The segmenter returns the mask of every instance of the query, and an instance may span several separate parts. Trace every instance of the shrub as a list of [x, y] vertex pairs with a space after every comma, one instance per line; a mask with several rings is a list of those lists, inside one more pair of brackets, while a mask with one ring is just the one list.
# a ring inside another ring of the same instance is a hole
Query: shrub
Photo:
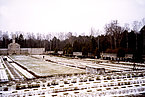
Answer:
[[97, 58], [100, 58], [100, 52], [98, 48], [96, 48], [94, 52], [95, 56], [97, 56]]
[[58, 53], [58, 49], [56, 48], [55, 47], [54, 53]]
[[119, 48], [117, 52], [117, 57], [125, 57], [125, 50], [123, 48]]
[[88, 51], [87, 47], [83, 47], [82, 50], [82, 55], [87, 56], [88, 56]]

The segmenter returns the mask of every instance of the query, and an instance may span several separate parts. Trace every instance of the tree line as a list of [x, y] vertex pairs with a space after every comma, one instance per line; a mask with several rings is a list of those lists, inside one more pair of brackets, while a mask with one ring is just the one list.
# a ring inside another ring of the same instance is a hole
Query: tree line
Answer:
[[[132, 24], [132, 30], [129, 26], [129, 24], [125, 24], [125, 26], [120, 26], [118, 21], [116, 20], [114, 20], [109, 23], [105, 25], [104, 30], [105, 34], [95, 36], [96, 33], [100, 33], [92, 30], [91, 29], [91, 34], [88, 36], [82, 35], [76, 36], [72, 35], [72, 32], [68, 32], [67, 34], [62, 33], [59, 33], [58, 37], [54, 36], [55, 37], [51, 38], [52, 36], [51, 34], [45, 35], [45, 36], [39, 33], [36, 34], [38, 35], [34, 35], [34, 33], [27, 33], [27, 35], [23, 35], [25, 34], [21, 33], [22, 32], [16, 33], [16, 42], [20, 44], [21, 46], [21, 48], [45, 48], [46, 51], [55, 51], [56, 54], [58, 50], [59, 51], [63, 51], [64, 54], [71, 54], [74, 52], [82, 52], [83, 55], [87, 55], [90, 54], [96, 56], [97, 54], [98, 58], [100, 56], [99, 54], [100, 52], [113, 53], [117, 53], [118, 51], [122, 51], [123, 53], [127, 53], [136, 55], [139, 54], [141, 55], [143, 50], [143, 36], [141, 32], [141, 28], [143, 28], [145, 24], [145, 19], [142, 19], [142, 21], [134, 21]], [[12, 41], [12, 40], [9, 36], [8, 32], [4, 32], [0, 31], [0, 48], [7, 48], [9, 43], [13, 42]]]

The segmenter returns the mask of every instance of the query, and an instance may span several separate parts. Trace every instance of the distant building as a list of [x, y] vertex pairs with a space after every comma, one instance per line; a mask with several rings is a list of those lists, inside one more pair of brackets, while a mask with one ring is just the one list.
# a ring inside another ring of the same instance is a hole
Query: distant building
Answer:
[[14, 55], [25, 54], [35, 54], [39, 55], [40, 54], [44, 54], [45, 52], [45, 48], [20, 48], [20, 45], [19, 44], [15, 42], [15, 35], [13, 35], [12, 38], [12, 44], [11, 42], [8, 46], [8, 48], [0, 49], [0, 55], [12, 55], [16, 54]]
[[15, 43], [15, 35], [12, 36], [13, 40], [12, 38], [12, 44], [11, 42], [8, 46], [8, 54], [12, 55], [13, 54], [20, 54], [20, 45], [17, 43]]

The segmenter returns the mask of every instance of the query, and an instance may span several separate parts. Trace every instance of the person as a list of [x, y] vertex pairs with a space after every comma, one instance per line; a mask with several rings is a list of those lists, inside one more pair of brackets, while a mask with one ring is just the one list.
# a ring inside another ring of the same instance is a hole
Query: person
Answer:
[[133, 70], [135, 70], [135, 68], [136, 64], [134, 62], [133, 66]]
[[121, 58], [117, 58], [118, 64], [120, 60], [120, 59]]

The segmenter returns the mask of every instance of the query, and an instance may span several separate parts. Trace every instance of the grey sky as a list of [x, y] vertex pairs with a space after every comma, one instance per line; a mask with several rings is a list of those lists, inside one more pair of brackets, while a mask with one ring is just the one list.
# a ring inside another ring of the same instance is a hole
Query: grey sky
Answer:
[[52, 32], [75, 32], [78, 34], [84, 33], [89, 34], [92, 26], [95, 30], [99, 29], [103, 32], [104, 25], [112, 20], [116, 20], [117, 19], [122, 26], [125, 23], [131, 23], [135, 20], [139, 21], [143, 18], [145, 18], [145, 0], [0, 0], [0, 30], [12, 32], [20, 31], [27, 32], [35, 32], [33, 33], [41, 32], [45, 33]]

